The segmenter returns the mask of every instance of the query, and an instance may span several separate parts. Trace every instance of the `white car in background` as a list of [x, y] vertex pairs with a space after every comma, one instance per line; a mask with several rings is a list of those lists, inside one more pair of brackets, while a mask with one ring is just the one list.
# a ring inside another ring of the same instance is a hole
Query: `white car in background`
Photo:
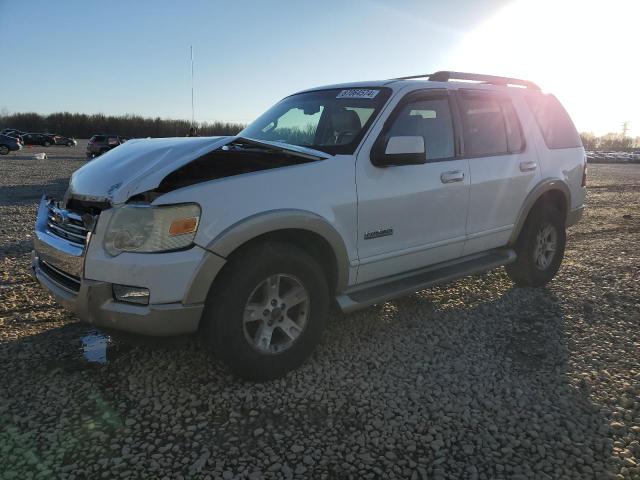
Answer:
[[345, 313], [457, 278], [503, 266], [517, 285], [543, 286], [555, 276], [563, 258], [566, 228], [578, 221], [584, 208], [586, 171], [585, 151], [570, 118], [554, 96], [542, 93], [534, 83], [510, 78], [439, 71], [430, 75], [314, 88], [283, 99], [235, 137], [130, 140], [74, 172], [66, 195], [59, 203], [43, 197], [37, 218], [33, 270], [40, 283], [82, 320], [98, 326], [151, 335], [170, 335], [198, 332], [210, 349], [240, 376], [261, 380], [281, 375], [303, 362], [319, 341], [333, 300]]

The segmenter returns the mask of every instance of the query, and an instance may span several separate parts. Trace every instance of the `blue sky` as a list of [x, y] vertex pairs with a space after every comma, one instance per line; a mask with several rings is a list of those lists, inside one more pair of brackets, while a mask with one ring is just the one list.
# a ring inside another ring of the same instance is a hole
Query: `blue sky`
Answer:
[[[195, 55], [195, 79], [196, 121], [224, 120], [248, 122], [286, 94], [316, 85], [424, 73], [438, 69], [479, 70], [489, 73], [512, 75], [525, 72], [536, 80], [536, 71], [521, 65], [516, 69], [498, 52], [477, 54], [472, 47], [488, 37], [474, 38], [474, 34], [515, 3], [507, 0], [452, 0], [444, 1], [392, 0], [338, 1], [171, 1], [20, 1], [0, 0], [0, 43], [5, 61], [0, 78], [0, 110], [49, 112], [58, 111], [116, 114], [128, 113], [186, 119], [191, 117], [189, 46], [193, 44]], [[626, 112], [610, 112], [612, 118], [592, 127], [596, 130], [616, 129]], [[587, 117], [577, 122], [584, 130], [591, 126]], [[572, 100], [567, 105], [571, 113]]]
[[447, 48], [457, 42], [465, 32], [505, 1], [448, 2], [461, 8], [444, 7], [445, 2], [324, 1], [119, 1], [20, 1], [0, 0], [0, 17], [17, 21], [2, 24], [0, 39], [4, 51], [16, 55], [10, 73], [0, 75], [0, 92], [13, 92], [0, 94], [0, 106], [13, 111], [70, 111], [116, 113], [138, 113], [155, 116], [187, 118], [191, 117], [189, 45], [194, 45], [195, 69], [196, 119], [249, 121], [283, 96], [311, 86], [354, 80], [373, 79], [424, 72], [446, 64]]

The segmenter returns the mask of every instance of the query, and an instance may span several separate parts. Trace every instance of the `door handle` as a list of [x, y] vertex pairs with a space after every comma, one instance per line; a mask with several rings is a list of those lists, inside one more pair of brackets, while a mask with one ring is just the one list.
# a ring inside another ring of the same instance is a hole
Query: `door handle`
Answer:
[[443, 172], [440, 177], [441, 178], [441, 182], [445, 184], [450, 183], [460, 182], [464, 180], [464, 172], [460, 171], [446, 171], [448, 172]]
[[534, 161], [528, 161], [526, 162], [521, 162], [519, 165], [520, 171], [523, 172], [532, 171], [536, 169], [538, 164]]

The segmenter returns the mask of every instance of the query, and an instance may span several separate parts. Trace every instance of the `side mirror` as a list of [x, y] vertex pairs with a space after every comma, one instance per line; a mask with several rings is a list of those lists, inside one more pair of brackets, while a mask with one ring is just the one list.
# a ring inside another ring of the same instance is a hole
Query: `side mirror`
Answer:
[[426, 163], [426, 151], [423, 136], [395, 136], [389, 138], [383, 152], [380, 151], [381, 144], [373, 147], [371, 154], [371, 160], [373, 165], [380, 167], [399, 165], [414, 165]]

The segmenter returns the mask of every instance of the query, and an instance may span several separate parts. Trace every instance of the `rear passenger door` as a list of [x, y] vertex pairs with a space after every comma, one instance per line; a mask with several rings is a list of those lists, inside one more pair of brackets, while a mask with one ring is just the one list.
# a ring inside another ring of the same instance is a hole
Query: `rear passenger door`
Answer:
[[459, 90], [456, 96], [462, 124], [464, 157], [468, 158], [471, 179], [469, 211], [467, 225], [467, 239], [464, 250], [465, 255], [507, 245], [520, 209], [527, 195], [537, 182], [541, 173], [534, 144], [527, 144], [518, 115], [525, 109], [521, 98], [498, 92], [479, 90]]

